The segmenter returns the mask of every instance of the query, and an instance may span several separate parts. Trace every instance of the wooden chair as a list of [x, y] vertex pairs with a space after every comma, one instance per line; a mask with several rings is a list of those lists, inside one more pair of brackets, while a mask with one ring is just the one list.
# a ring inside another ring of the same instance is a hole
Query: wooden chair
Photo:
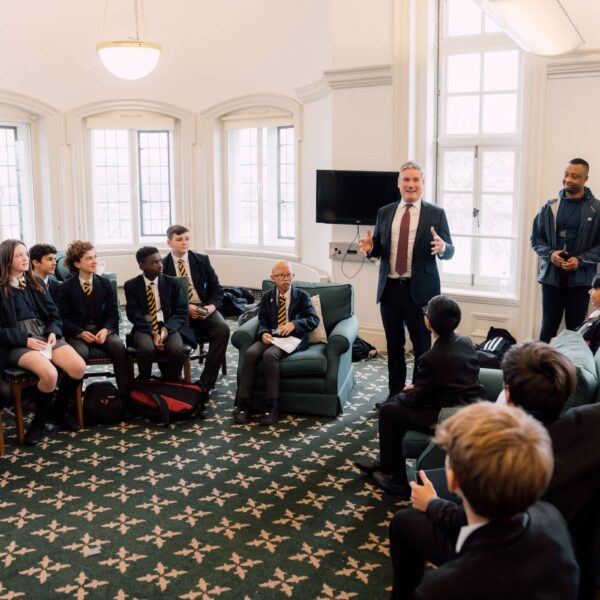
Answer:
[[[21, 400], [23, 390], [30, 387], [38, 385], [38, 378], [31, 372], [17, 367], [7, 366], [4, 372], [4, 379], [8, 382], [11, 387], [14, 409], [15, 420], [17, 431], [17, 440], [20, 445], [24, 445], [25, 433], [23, 414], [23, 409]], [[80, 427], [84, 427], [83, 418], [82, 387], [80, 384], [76, 391], [75, 401], [76, 417]]]

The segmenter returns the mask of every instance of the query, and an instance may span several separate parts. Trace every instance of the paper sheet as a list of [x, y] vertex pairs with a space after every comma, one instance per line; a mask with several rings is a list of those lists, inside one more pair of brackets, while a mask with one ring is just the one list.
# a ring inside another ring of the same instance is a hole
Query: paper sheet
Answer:
[[301, 341], [301, 339], [293, 336], [286, 337], [272, 337], [272, 343], [283, 350], [288, 353], [292, 352], [297, 348]]

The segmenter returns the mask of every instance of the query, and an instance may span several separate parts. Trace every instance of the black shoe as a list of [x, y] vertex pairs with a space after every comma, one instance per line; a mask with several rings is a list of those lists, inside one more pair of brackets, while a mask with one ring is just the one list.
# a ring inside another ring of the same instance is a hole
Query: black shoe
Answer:
[[249, 419], [249, 413], [247, 409], [242, 409], [236, 408], [233, 413], [234, 423], [237, 424], [247, 424]]
[[266, 426], [270, 426], [274, 424], [278, 419], [279, 413], [277, 406], [274, 406], [269, 412], [265, 412], [260, 419], [259, 424]]
[[31, 446], [36, 446], [44, 439], [45, 435], [45, 425], [44, 421], [34, 419], [31, 423], [29, 428], [26, 432], [24, 440], [26, 445]]
[[59, 425], [60, 429], [68, 431], [75, 432], [80, 430], [80, 426], [78, 421], [74, 417], [67, 413], [60, 414], [62, 415], [57, 415], [55, 418], [56, 423]]
[[382, 467], [380, 461], [355, 461], [354, 466], [358, 468], [362, 472], [370, 475], [377, 471], [381, 471]]
[[411, 495], [411, 489], [409, 485], [400, 483], [393, 474], [388, 474], [381, 471], [377, 471], [373, 473], [373, 478], [378, 485], [387, 492], [403, 500], [409, 500]]

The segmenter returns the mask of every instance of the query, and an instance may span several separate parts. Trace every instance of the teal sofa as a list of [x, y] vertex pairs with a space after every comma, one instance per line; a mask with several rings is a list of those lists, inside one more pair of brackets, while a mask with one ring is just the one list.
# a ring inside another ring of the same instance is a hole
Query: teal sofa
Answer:
[[[296, 287], [304, 290], [312, 296], [319, 295], [328, 342], [310, 345], [306, 350], [288, 355], [280, 363], [281, 373], [279, 407], [282, 412], [334, 417], [342, 413], [344, 406], [355, 383], [355, 378], [352, 363], [352, 345], [358, 333], [358, 320], [354, 313], [354, 293], [351, 284], [295, 282]], [[239, 351], [238, 382], [247, 349], [257, 340], [258, 318], [254, 317], [239, 327], [230, 340]], [[259, 364], [252, 399], [253, 409], [260, 410], [264, 407], [266, 389], [262, 364]], [[262, 285], [263, 293], [272, 288], [273, 283], [266, 279]]]
[[[577, 378], [576, 388], [565, 404], [563, 412], [571, 408], [600, 401], [600, 351], [594, 356], [579, 333], [565, 330], [552, 340], [551, 344], [572, 361], [576, 368]], [[445, 453], [436, 445], [431, 442], [431, 436], [419, 432], [408, 431], [403, 438], [403, 451], [407, 461], [407, 473], [410, 479], [418, 469], [428, 469], [439, 468], [443, 466]], [[503, 388], [502, 370], [496, 369], [482, 369], [480, 371], [480, 380], [485, 390], [487, 400], [494, 402]], [[439, 422], [458, 411], [459, 407], [445, 408], [440, 413]]]

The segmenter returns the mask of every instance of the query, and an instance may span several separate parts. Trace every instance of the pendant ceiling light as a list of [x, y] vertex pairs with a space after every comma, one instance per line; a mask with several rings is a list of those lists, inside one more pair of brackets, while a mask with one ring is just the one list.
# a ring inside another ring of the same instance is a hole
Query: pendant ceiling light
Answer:
[[[158, 63], [161, 53], [161, 44], [141, 40], [139, 26], [139, 12], [138, 0], [133, 0], [133, 9], [135, 25], [135, 37], [119, 41], [104, 41], [97, 44], [96, 49], [103, 64], [110, 73], [119, 78], [130, 80], [140, 79], [151, 73]], [[108, 6], [108, 0], [106, 0], [105, 9], [105, 25]]]
[[563, 6], [560, 0], [474, 0], [524, 50], [540, 56], [555, 56], [569, 53], [580, 47], [585, 42], [580, 33]]

